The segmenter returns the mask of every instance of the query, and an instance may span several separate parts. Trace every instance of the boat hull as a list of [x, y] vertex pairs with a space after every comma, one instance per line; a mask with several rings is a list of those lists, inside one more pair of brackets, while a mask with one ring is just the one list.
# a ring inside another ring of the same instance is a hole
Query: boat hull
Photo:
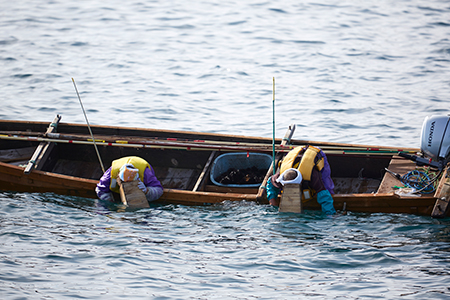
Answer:
[[[51, 192], [56, 194], [89, 198], [97, 198], [95, 191], [96, 180], [75, 177], [34, 170], [28, 175], [23, 174], [24, 168], [0, 162], [0, 190], [11, 191], [37, 193], [42, 193]], [[336, 209], [340, 211], [347, 211], [373, 213], [402, 213], [424, 215], [430, 215], [436, 200], [434, 197], [400, 197], [392, 193], [388, 194], [342, 194], [334, 195], [334, 204]], [[208, 192], [196, 192], [171, 189], [165, 189], [164, 193], [157, 203], [164, 204], [199, 205], [208, 205], [220, 203], [224, 201], [241, 201], [258, 202], [256, 198], [256, 193], [251, 194]], [[315, 200], [304, 203], [304, 209], [320, 210], [320, 206]], [[268, 204], [266, 200], [260, 204]]]

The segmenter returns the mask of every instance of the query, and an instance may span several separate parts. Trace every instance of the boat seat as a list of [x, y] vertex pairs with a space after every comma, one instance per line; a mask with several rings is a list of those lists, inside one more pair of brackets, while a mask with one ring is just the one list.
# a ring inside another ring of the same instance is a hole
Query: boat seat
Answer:
[[334, 185], [334, 190], [335, 194], [351, 194], [358, 193], [356, 194], [363, 193], [376, 193], [381, 181], [380, 179], [362, 178], [335, 177], [332, 178]]
[[5, 163], [20, 162], [26, 161], [27, 164], [29, 160], [35, 151], [37, 147], [23, 147], [25, 148], [10, 149], [0, 150], [0, 161]]
[[201, 171], [191, 169], [173, 168], [160, 168], [155, 166], [154, 169], [157, 177], [161, 183], [164, 188], [178, 189], [187, 190], [192, 190], [200, 172]]
[[54, 173], [61, 174], [78, 177], [92, 179], [99, 179], [103, 173], [100, 165], [98, 162], [94, 162], [74, 161], [62, 159], [58, 159], [54, 167], [50, 170], [46, 170]]
[[[410, 171], [414, 170], [416, 167], [415, 163], [407, 159], [398, 156], [394, 156], [391, 160], [388, 168], [389, 170], [402, 176]], [[386, 172], [378, 189], [377, 193], [380, 194], [386, 193], [390, 193], [395, 191], [394, 186], [403, 186], [403, 183], [388, 172]]]

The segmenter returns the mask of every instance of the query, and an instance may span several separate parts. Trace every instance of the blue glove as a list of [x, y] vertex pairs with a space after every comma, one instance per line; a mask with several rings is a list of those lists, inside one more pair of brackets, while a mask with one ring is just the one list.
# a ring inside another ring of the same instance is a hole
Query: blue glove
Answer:
[[334, 201], [330, 193], [327, 189], [320, 191], [317, 195], [317, 202], [321, 205], [322, 209], [322, 211], [328, 215], [331, 215], [336, 213], [336, 211], [333, 204]]
[[270, 177], [267, 182], [266, 189], [267, 198], [268, 200], [275, 199], [277, 198], [281, 191], [282, 190], [274, 186], [272, 182], [272, 178]]
[[138, 188], [144, 192], [145, 195], [148, 191], [148, 189], [145, 185], [140, 179], [138, 183]]

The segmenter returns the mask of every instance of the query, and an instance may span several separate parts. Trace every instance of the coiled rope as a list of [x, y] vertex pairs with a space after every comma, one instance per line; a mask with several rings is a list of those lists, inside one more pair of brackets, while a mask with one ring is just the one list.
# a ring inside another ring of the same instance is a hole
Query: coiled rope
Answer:
[[416, 190], [415, 193], [420, 193], [429, 194], [435, 192], [437, 187], [437, 180], [443, 172], [441, 170], [436, 174], [430, 172], [426, 169], [422, 170], [414, 170], [407, 173], [401, 177], [401, 180], [404, 185], [410, 188], [414, 188]]

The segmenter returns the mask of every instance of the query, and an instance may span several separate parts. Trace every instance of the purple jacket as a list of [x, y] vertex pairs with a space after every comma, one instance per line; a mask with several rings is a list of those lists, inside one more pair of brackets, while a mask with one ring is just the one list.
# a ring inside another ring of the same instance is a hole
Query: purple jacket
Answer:
[[334, 183], [331, 177], [331, 169], [327, 158], [325, 154], [322, 150], [320, 150], [320, 154], [324, 157], [324, 168], [320, 171], [322, 175], [323, 184], [324, 184], [326, 189], [332, 194], [334, 194]]

